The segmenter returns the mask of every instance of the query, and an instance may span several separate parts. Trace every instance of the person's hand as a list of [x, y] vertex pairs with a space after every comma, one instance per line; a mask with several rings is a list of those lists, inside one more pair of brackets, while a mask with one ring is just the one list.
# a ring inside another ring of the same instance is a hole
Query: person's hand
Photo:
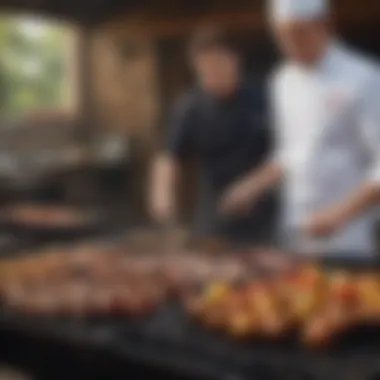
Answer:
[[221, 200], [220, 206], [220, 210], [222, 213], [233, 214], [244, 214], [248, 213], [256, 199], [256, 193], [254, 188], [250, 182], [245, 181], [241, 181], [232, 186], [228, 189], [224, 195]]
[[346, 219], [341, 209], [337, 208], [320, 212], [313, 215], [310, 220], [305, 223], [304, 228], [304, 232], [310, 236], [317, 237], [328, 237], [334, 234], [343, 228], [346, 223]]

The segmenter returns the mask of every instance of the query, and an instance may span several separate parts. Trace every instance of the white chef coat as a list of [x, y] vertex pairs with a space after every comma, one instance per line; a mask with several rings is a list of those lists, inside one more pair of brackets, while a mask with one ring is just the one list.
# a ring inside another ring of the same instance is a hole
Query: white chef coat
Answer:
[[346, 226], [343, 230], [328, 238], [322, 239], [313, 239], [301, 233], [301, 226], [317, 211], [322, 211], [330, 206], [338, 204], [367, 181], [374, 181], [380, 184], [380, 69], [368, 59], [350, 50], [340, 43], [334, 42], [319, 65], [311, 69], [303, 68], [293, 63], [285, 63], [275, 73], [271, 81], [271, 93], [277, 142], [274, 160], [282, 165], [285, 174], [282, 228], [283, 234], [298, 244], [292, 248], [302, 250], [308, 249], [312, 252], [321, 253], [355, 255], [372, 255], [374, 251], [374, 218], [379, 216], [378, 209], [372, 210]]

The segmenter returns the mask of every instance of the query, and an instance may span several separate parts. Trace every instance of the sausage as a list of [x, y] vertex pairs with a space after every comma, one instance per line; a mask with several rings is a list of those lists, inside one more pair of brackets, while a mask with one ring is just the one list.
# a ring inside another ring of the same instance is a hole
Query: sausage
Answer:
[[114, 302], [114, 296], [111, 289], [105, 287], [99, 286], [94, 286], [90, 288], [90, 293], [87, 299], [86, 304], [87, 313], [93, 315], [109, 315], [112, 310]]
[[320, 315], [316, 316], [306, 323], [303, 329], [302, 334], [302, 341], [307, 347], [314, 348], [322, 348], [327, 346], [332, 343], [335, 326], [336, 325], [335, 321], [328, 318], [324, 313]]
[[322, 348], [332, 344], [340, 335], [355, 325], [356, 321], [354, 316], [346, 312], [346, 310], [340, 305], [335, 303], [326, 306], [326, 308], [312, 318], [305, 324], [302, 335], [303, 343], [312, 348]]
[[161, 300], [162, 295], [159, 289], [149, 289], [142, 286], [129, 286], [125, 284], [123, 285], [119, 285], [111, 290], [111, 312], [121, 315], [138, 316], [146, 315], [155, 309]]
[[295, 322], [299, 323], [303, 323], [321, 307], [326, 301], [328, 294], [328, 285], [324, 276], [318, 268], [311, 266], [307, 266], [295, 272], [285, 276], [278, 284], [279, 291], [284, 298]]
[[135, 290], [132, 292], [131, 290], [127, 295], [128, 305], [127, 314], [133, 317], [140, 316], [144, 315], [144, 303], [145, 299], [144, 298], [144, 294], [140, 291], [142, 290]]
[[214, 306], [207, 308], [207, 309], [204, 314], [203, 313], [202, 319], [207, 327], [214, 330], [219, 330], [229, 326], [229, 321], [228, 314], [229, 310], [227, 308], [223, 307], [225, 305], [214, 305]]
[[273, 338], [280, 338], [290, 327], [290, 320], [289, 315], [283, 305], [276, 288], [270, 284], [255, 284], [247, 289], [247, 295], [252, 309], [255, 314], [257, 314], [257, 318], [260, 322], [260, 330], [265, 336]]
[[378, 276], [374, 274], [366, 274], [359, 276], [356, 280], [357, 291], [359, 296], [360, 301], [360, 305], [358, 308], [358, 317], [364, 324], [373, 325], [379, 325], [380, 321], [380, 282]]
[[242, 338], [248, 338], [257, 333], [258, 322], [257, 317], [254, 313], [250, 313], [246, 310], [236, 310], [229, 316], [228, 329], [229, 333], [235, 337]]
[[161, 275], [162, 279], [161, 281], [162, 286], [166, 286], [172, 295], [178, 296], [182, 296], [188, 294], [192, 287], [194, 282], [188, 270], [181, 267], [173, 267], [175, 266], [165, 269], [163, 274]]
[[28, 295], [26, 290], [24, 286], [20, 283], [12, 283], [4, 288], [4, 300], [5, 306], [11, 310], [16, 311], [23, 311], [25, 304]]
[[228, 260], [218, 264], [215, 269], [215, 273], [213, 273], [212, 277], [217, 280], [224, 281], [229, 283], [233, 283], [244, 278], [246, 275], [246, 268], [241, 262], [233, 260]]
[[28, 297], [29, 299], [26, 305], [27, 305], [26, 311], [27, 313], [42, 316], [52, 316], [57, 314], [58, 308], [58, 304], [59, 300], [57, 299], [55, 294], [49, 289], [41, 288], [31, 293]]
[[206, 311], [206, 306], [203, 297], [198, 295], [190, 295], [184, 299], [184, 306], [188, 313], [192, 316], [196, 318], [200, 318]]
[[124, 286], [118, 286], [113, 289], [111, 299], [111, 311], [113, 314], [120, 315], [128, 315], [130, 310], [131, 289]]
[[261, 249], [251, 254], [252, 261], [256, 264], [261, 268], [271, 273], [279, 274], [288, 272], [295, 266], [294, 261], [289, 255], [284, 252], [276, 250], [266, 249]]

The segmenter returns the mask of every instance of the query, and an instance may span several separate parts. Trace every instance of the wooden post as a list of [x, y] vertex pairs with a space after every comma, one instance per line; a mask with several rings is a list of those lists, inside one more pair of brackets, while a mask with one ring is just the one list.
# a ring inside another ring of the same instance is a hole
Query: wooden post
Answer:
[[82, 27], [79, 32], [78, 35], [76, 51], [78, 71], [78, 75], [77, 80], [79, 84], [78, 89], [79, 108], [81, 124], [80, 129], [80, 136], [83, 140], [82, 141], [86, 143], [90, 141], [93, 131], [95, 118], [94, 116], [95, 110], [93, 84], [93, 63], [92, 58], [93, 30], [88, 27]]
[[[84, 151], [90, 152], [95, 128], [96, 113], [96, 108], [94, 104], [93, 76], [92, 44], [93, 46], [93, 30], [88, 27], [84, 26], [77, 30], [71, 59], [72, 65], [71, 71], [74, 90], [72, 95], [77, 105], [78, 123], [76, 134], [76, 142], [82, 147]], [[84, 165], [74, 169], [68, 176], [65, 185], [65, 192], [67, 200], [76, 203], [92, 203], [96, 198], [96, 186], [94, 182], [96, 179], [93, 171], [89, 165]]]

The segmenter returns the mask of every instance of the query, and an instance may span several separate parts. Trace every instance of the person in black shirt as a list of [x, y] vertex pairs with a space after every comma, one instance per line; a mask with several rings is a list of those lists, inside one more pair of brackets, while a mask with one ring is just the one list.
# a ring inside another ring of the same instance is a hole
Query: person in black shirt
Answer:
[[170, 123], [165, 149], [155, 163], [153, 172], [154, 176], [150, 203], [152, 216], [161, 222], [168, 222], [176, 217], [176, 184], [182, 168], [183, 161], [190, 157], [196, 157], [200, 164], [200, 175], [198, 199], [195, 218], [196, 231], [203, 236], [221, 236], [228, 239], [239, 240], [253, 240], [267, 228], [271, 218], [270, 205], [264, 201], [261, 208], [256, 207], [254, 211], [238, 217], [225, 217], [217, 210], [220, 198], [227, 187], [265, 159], [270, 147], [270, 138], [266, 125], [264, 93], [259, 84], [247, 83], [242, 74], [240, 57], [234, 46], [224, 34], [212, 27], [198, 32], [190, 45], [190, 59], [198, 80], [197, 85], [186, 93], [174, 108]]

